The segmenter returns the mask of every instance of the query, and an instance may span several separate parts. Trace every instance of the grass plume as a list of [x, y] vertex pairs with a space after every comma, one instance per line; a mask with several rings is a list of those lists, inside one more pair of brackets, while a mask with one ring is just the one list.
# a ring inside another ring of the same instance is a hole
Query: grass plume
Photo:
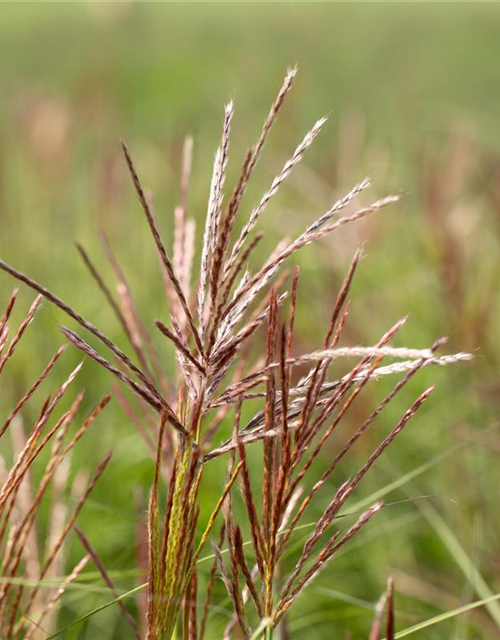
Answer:
[[[131, 357], [57, 295], [28, 276], [0, 260], [0, 268], [40, 294], [7, 347], [6, 329], [15, 299], [14, 293], [0, 322], [0, 374], [44, 297], [107, 349], [103, 356], [71, 328], [60, 327], [67, 341], [111, 374], [119, 387], [118, 398], [154, 457], [154, 474], [148, 506], [148, 600], [146, 626], [147, 640], [171, 640], [180, 628], [183, 640], [200, 640], [205, 636], [216, 574], [222, 577], [235, 613], [224, 637], [270, 638], [307, 586], [335, 559], [339, 551], [378, 514], [383, 504], [377, 501], [346, 528], [336, 527], [339, 514], [369, 471], [430, 396], [432, 386], [417, 397], [353, 476], [342, 480], [306, 540], [293, 568], [285, 562], [288, 546], [317, 494], [330, 483], [342, 460], [393, 399], [423, 366], [450, 364], [470, 358], [469, 354], [435, 355], [443, 340], [424, 349], [394, 347], [392, 341], [407, 319], [399, 320], [372, 346], [344, 344], [352, 282], [361, 259], [356, 251], [338, 295], [323, 340], [316, 350], [298, 354], [295, 345], [295, 317], [301, 313], [298, 268], [290, 279], [283, 266], [303, 248], [399, 201], [392, 195], [355, 208], [357, 198], [371, 186], [369, 178], [360, 182], [307, 225], [295, 239], [283, 241], [261, 266], [249, 266], [251, 254], [263, 233], [251, 234], [278, 190], [310, 146], [327, 120], [321, 117], [309, 130], [245, 221], [239, 220], [242, 200], [269, 135], [294, 81], [296, 69], [288, 71], [255, 145], [248, 152], [232, 192], [224, 207], [230, 133], [235, 108], [231, 101], [225, 108], [220, 142], [215, 155], [197, 277], [192, 273], [197, 247], [188, 198], [193, 140], [188, 138], [184, 146], [180, 201], [175, 211], [173, 247], [169, 250], [127, 144], [122, 143], [122, 152], [158, 257], [170, 313], [168, 318], [157, 318], [150, 325], [140, 317], [132, 292], [104, 234], [100, 234], [118, 282], [117, 299], [82, 246], [76, 245], [81, 257], [114, 314], [132, 350]], [[45, 432], [45, 427], [78, 372], [78, 367], [43, 408], [0, 493], [0, 516], [9, 519], [18, 488], [40, 452], [75, 420], [77, 404]], [[325, 469], [321, 455], [366, 386], [374, 379], [402, 374], [389, 394], [345, 442]], [[228, 470], [206, 523], [200, 523], [201, 489], [207, 464], [226, 455]], [[17, 617], [23, 590], [5, 584], [0, 595], [0, 627], [10, 636], [25, 625]], [[98, 468], [40, 568], [40, 580], [45, 575], [109, 460], [108, 455]], [[42, 496], [36, 496], [34, 510], [9, 539], [3, 568], [13, 577], [21, 563], [22, 545]], [[205, 593], [200, 588], [197, 562], [219, 519], [225, 520], [218, 542], [212, 541], [214, 561]], [[177, 360], [175, 380], [169, 380], [154, 344], [161, 335], [173, 345]], [[47, 468], [47, 481], [83, 432], [79, 431], [67, 445], [58, 444]], [[82, 545], [113, 593], [114, 585], [85, 534], [78, 532]], [[392, 582], [387, 594], [387, 637], [394, 636]], [[30, 389], [2, 428], [2, 435], [32, 393]], [[40, 384], [62, 353], [58, 351], [32, 388]], [[380, 636], [382, 614], [378, 610], [371, 637]], [[262, 455], [257, 465], [248, 453], [252, 442]], [[30, 593], [26, 611], [33, 609], [38, 593], [36, 586]], [[106, 399], [84, 424], [84, 431], [107, 403]], [[123, 613], [137, 638], [139, 629], [125, 609]], [[256, 339], [261, 329], [266, 329], [265, 347]], [[8, 538], [9, 525], [3, 524], [0, 543]], [[127, 390], [136, 396], [137, 413], [128, 399]], [[201, 597], [204, 606], [200, 622], [196, 606]], [[236, 515], [241, 506], [247, 519], [241, 524]], [[83, 568], [78, 565], [68, 579], [73, 579]], [[224, 428], [232, 419], [231, 437]], [[42, 611], [54, 606], [50, 600]]]

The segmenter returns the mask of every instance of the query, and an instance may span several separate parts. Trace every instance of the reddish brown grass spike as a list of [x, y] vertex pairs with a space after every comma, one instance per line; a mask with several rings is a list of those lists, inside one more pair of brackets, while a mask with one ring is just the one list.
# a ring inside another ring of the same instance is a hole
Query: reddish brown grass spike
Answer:
[[386, 640], [395, 640], [395, 622], [394, 599], [394, 584], [392, 576], [388, 578], [387, 591], [387, 609], [386, 632]]
[[[88, 553], [115, 598], [118, 598], [119, 594], [104, 565], [100, 559], [97, 553], [90, 543], [90, 542], [83, 532], [78, 526], [74, 525], [74, 529], [78, 536], [83, 546]], [[119, 601], [118, 603], [123, 615], [135, 636], [138, 640], [142, 640], [137, 626], [133, 618], [127, 609], [123, 601]]]
[[159, 254], [184, 311], [197, 346], [202, 355], [204, 352], [200, 337], [183, 291], [175, 273], [171, 262], [168, 256], [159, 232], [158, 227], [146, 198], [137, 173], [126, 144], [122, 141], [121, 145], [123, 153], [142, 207], [144, 212]]
[[119, 360], [124, 363], [127, 368], [135, 374], [154, 396], [159, 396], [158, 392], [152, 383], [136, 365], [108, 338], [91, 323], [86, 320], [61, 299], [45, 287], [41, 285], [21, 272], [13, 268], [2, 260], [0, 260], [0, 268], [42, 295], [53, 304], [59, 308], [92, 334], [114, 353]]

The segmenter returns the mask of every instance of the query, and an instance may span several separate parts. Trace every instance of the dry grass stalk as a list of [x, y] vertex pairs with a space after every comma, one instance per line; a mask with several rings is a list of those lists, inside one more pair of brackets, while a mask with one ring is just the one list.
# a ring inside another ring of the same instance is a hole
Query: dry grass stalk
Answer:
[[[385, 593], [383, 593], [376, 605], [375, 610], [375, 615], [369, 636], [369, 640], [394, 640], [395, 636], [395, 629], [394, 624], [395, 620], [394, 607], [394, 582], [392, 576], [389, 576]], [[383, 633], [383, 624], [384, 612], [386, 615], [385, 633]]]
[[394, 601], [394, 582], [392, 577], [390, 576], [388, 580], [387, 591], [387, 609], [386, 632], [386, 640], [394, 640], [395, 636], [395, 624]]
[[54, 608], [70, 584], [75, 581], [86, 566], [90, 558], [90, 554], [86, 554], [78, 563], [70, 573], [64, 580], [44, 607], [36, 620], [27, 631], [24, 640], [31, 640], [38, 630], [42, 629], [41, 624], [45, 627], [44, 620]]
[[[84, 395], [78, 395], [68, 410], [59, 417], [51, 427], [49, 423], [60, 402], [71, 386], [81, 367], [77, 367], [51, 398], [47, 398], [43, 403], [37, 419], [27, 436], [20, 432], [23, 410], [63, 354], [65, 347], [57, 351], [32, 385], [17, 403], [0, 429], [0, 438], [10, 429], [14, 429], [13, 438], [15, 459], [0, 488], [0, 549], [2, 556], [1, 572], [4, 577], [0, 586], [0, 635], [9, 640], [21, 637], [30, 639], [39, 633], [41, 627], [50, 628], [55, 622], [48, 619], [69, 584], [76, 579], [90, 558], [84, 557], [60, 584], [51, 589], [40, 590], [40, 586], [59, 557], [68, 533], [101, 474], [109, 457], [98, 469], [93, 479], [66, 521], [60, 520], [65, 511], [61, 501], [60, 491], [54, 490], [51, 502], [51, 534], [47, 535], [37, 553], [33, 555], [34, 543], [38, 543], [37, 530], [37, 518], [49, 488], [67, 481], [67, 473], [60, 474], [70, 452], [109, 401], [110, 397], [106, 396], [72, 435], [67, 434], [74, 423]], [[32, 321], [41, 301], [40, 295], [32, 305], [25, 320], [19, 326], [2, 358], [1, 373], [12, 357], [20, 340]], [[31, 489], [33, 481], [31, 470], [42, 452], [50, 452], [35, 493]], [[6, 333], [18, 292], [14, 292], [0, 321], [1, 332]], [[17, 580], [26, 576], [32, 583]], [[51, 439], [55, 443], [50, 447]]]

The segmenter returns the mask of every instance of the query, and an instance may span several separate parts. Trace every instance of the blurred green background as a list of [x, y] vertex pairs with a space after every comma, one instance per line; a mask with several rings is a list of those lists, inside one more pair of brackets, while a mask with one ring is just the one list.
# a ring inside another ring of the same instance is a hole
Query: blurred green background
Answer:
[[[362, 500], [416, 470], [414, 477], [387, 495], [388, 503], [430, 493], [439, 497], [388, 507], [309, 588], [289, 617], [290, 638], [367, 637], [374, 607], [389, 574], [395, 575], [398, 629], [500, 590], [498, 490], [500, 439], [498, 432], [499, 362], [500, 105], [500, 6], [496, 3], [6, 3], [0, 5], [0, 257], [48, 285], [119, 344], [126, 346], [118, 325], [74, 250], [74, 240], [82, 242], [108, 278], [110, 274], [95, 228], [103, 226], [125, 268], [145, 319], [168, 318], [156, 257], [119, 150], [118, 140], [126, 138], [145, 185], [152, 190], [164, 237], [171, 243], [174, 207], [178, 203], [182, 144], [186, 134], [195, 136], [190, 213], [201, 223], [205, 212], [213, 154], [218, 143], [224, 103], [232, 96], [236, 103], [228, 178], [234, 181], [246, 148], [254, 142], [288, 65], [298, 63], [299, 75], [257, 171], [240, 216], [247, 214], [315, 119], [330, 112], [329, 122], [297, 171], [284, 186], [259, 225], [266, 233], [259, 256], [274, 247], [284, 231], [295, 235], [365, 175], [371, 175], [375, 184], [363, 201], [395, 191], [404, 193], [402, 201], [362, 224], [340, 232], [298, 255], [303, 277], [298, 319], [299, 349], [317, 347], [342, 276], [357, 245], [364, 243], [365, 256], [355, 284], [347, 336], [353, 344], [371, 344], [402, 315], [411, 315], [396, 344], [425, 348], [443, 334], [450, 336], [449, 349], [476, 352], [474, 363], [421, 373], [344, 464], [333, 485], [353, 473], [419, 391], [436, 380], [437, 393], [371, 472], [354, 500]], [[110, 448], [114, 450], [113, 462], [78, 520], [123, 592], [142, 580], [136, 573], [137, 522], [144, 514], [153, 469], [147, 450], [115, 401], [82, 442], [72, 461], [72, 476], [89, 472]], [[0, 410], [4, 416], [63, 340], [55, 321], [69, 321], [46, 303], [9, 367], [0, 395]], [[484, 639], [500, 635], [500, 606], [494, 604], [416, 634], [421, 638]], [[58, 627], [111, 598], [98, 577], [66, 593]], [[89, 620], [66, 638], [129, 638], [130, 632], [114, 606]], [[88, 361], [79, 382], [86, 389], [85, 412], [110, 388], [110, 378]], [[335, 447], [389, 387], [376, 382], [331, 447]], [[220, 638], [228, 613], [227, 604], [214, 609], [208, 639]], [[52, 378], [53, 389], [80, 357], [70, 348]], [[208, 509], [221, 487], [216, 464], [204, 487]], [[172, 373], [172, 354], [158, 338], [167, 373]], [[0, 295], [5, 302], [13, 284], [2, 272]], [[73, 539], [68, 568], [82, 551]], [[23, 288], [24, 308], [34, 296]], [[36, 402], [24, 420], [35, 419]]]

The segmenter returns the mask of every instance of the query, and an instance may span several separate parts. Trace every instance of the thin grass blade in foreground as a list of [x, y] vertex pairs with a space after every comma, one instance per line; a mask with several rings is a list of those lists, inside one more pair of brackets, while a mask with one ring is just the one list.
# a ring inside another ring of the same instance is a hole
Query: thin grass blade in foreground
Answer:
[[[113, 582], [100, 559], [95, 550], [91, 545], [87, 537], [80, 528], [75, 525], [74, 528], [83, 546], [87, 552], [87, 558], [92, 560], [98, 569], [107, 585], [115, 597], [118, 597], [119, 595]], [[133, 633], [138, 640], [142, 640], [140, 634], [134, 619], [128, 611], [124, 603], [120, 601], [119, 605], [124, 617], [132, 630]]]
[[[406, 637], [430, 627], [441, 623], [480, 607], [486, 606], [500, 600], [500, 594], [495, 594], [484, 599], [479, 600], [439, 615], [435, 616], [413, 626], [395, 633], [394, 638], [396, 640]], [[391, 640], [387, 636], [384, 640]]]

